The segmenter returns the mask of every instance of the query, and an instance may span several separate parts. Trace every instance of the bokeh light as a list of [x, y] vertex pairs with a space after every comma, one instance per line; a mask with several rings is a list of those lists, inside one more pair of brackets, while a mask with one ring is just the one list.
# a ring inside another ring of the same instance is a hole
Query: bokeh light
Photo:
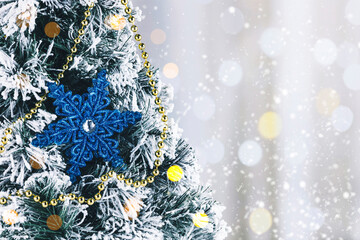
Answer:
[[219, 71], [219, 78], [224, 85], [229, 86], [234, 86], [238, 84], [242, 79], [243, 75], [243, 71], [242, 68], [238, 62], [230, 60], [226, 61], [224, 61], [221, 65]]
[[285, 45], [285, 40], [283, 34], [281, 30], [276, 28], [268, 28], [263, 32], [259, 41], [260, 46], [263, 52], [269, 57], [275, 57], [279, 56], [282, 52]]
[[5, 210], [2, 215], [3, 219], [3, 220], [6, 224], [11, 225], [15, 224], [18, 220], [18, 213], [13, 209], [7, 209], [9, 210]]
[[220, 18], [221, 27], [222, 27], [225, 32], [225, 33], [232, 34], [234, 35], [239, 33], [243, 29], [244, 23], [244, 17], [240, 9], [236, 8], [237, 7], [230, 6], [225, 12], [221, 13]]
[[355, 65], [351, 65], [346, 68], [343, 75], [343, 79], [346, 86], [348, 88], [352, 90], [359, 90], [360, 88], [360, 65], [358, 64], [353, 64]]
[[208, 95], [204, 94], [196, 98], [195, 99], [193, 106], [193, 112], [198, 119], [205, 121], [210, 119], [215, 113], [216, 107], [214, 99]]
[[206, 140], [202, 145], [196, 148], [196, 152], [197, 152], [200, 159], [205, 163], [215, 164], [220, 162], [224, 158], [225, 150], [224, 144], [219, 140], [215, 138], [211, 138], [211, 139]]
[[342, 67], [345, 68], [350, 65], [355, 64], [359, 61], [359, 51], [358, 47], [354, 44], [347, 41], [345, 41], [338, 47], [338, 51], [337, 64]]
[[166, 34], [163, 30], [159, 29], [156, 29], [152, 31], [150, 37], [152, 42], [155, 44], [159, 45], [165, 42], [166, 40]]
[[163, 73], [166, 78], [173, 79], [177, 77], [179, 73], [179, 66], [178, 68], [177, 64], [173, 63], [168, 63], [164, 66], [163, 71]]
[[353, 113], [349, 107], [344, 106], [340, 105], [339, 107], [334, 110], [331, 118], [332, 124], [335, 129], [340, 132], [344, 132], [348, 130], [351, 126], [352, 125], [354, 116]]
[[340, 102], [340, 97], [336, 90], [330, 88], [326, 88], [319, 91], [319, 92], [316, 99], [316, 105], [317, 111], [321, 114], [326, 116], [330, 116], [335, 109], [339, 106]]
[[319, 39], [316, 43], [314, 47], [314, 56], [316, 61], [322, 65], [326, 66], [334, 63], [337, 57], [337, 48], [334, 42], [329, 39]]
[[346, 18], [351, 24], [356, 25], [360, 25], [360, 14], [359, 16], [360, 8], [360, 1], [356, 0], [350, 0], [347, 4], [345, 10], [345, 16]]
[[277, 137], [280, 133], [282, 124], [281, 119], [276, 112], [265, 112], [261, 117], [258, 124], [258, 130], [262, 137], [266, 138], [267, 139], [273, 139]]
[[271, 213], [266, 209], [264, 208], [258, 208], [251, 212], [249, 219], [249, 224], [252, 231], [257, 234], [260, 235], [268, 231], [271, 227], [273, 222]]
[[238, 151], [238, 156], [241, 162], [242, 163], [246, 166], [253, 166], [259, 163], [262, 157], [262, 153], [263, 154], [261, 146], [256, 142], [252, 140], [248, 140], [244, 142], [243, 142], [240, 147]]

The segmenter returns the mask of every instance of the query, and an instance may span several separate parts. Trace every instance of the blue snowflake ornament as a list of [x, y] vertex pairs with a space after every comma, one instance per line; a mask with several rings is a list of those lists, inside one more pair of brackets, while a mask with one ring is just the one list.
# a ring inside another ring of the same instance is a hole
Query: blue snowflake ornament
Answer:
[[77, 177], [81, 175], [80, 168], [86, 167], [86, 162], [91, 161], [94, 156], [98, 156], [111, 163], [112, 167], [125, 170], [125, 165], [122, 158], [119, 155], [120, 151], [117, 149], [119, 142], [111, 138], [115, 132], [120, 134], [129, 124], [134, 124], [141, 119], [141, 113], [129, 111], [123, 112], [116, 110], [109, 110], [105, 109], [110, 103], [109, 93], [105, 88], [110, 84], [106, 79], [106, 71], [103, 70], [98, 73], [97, 79], [93, 79], [93, 87], [88, 88], [88, 93], [81, 95], [72, 95], [72, 91], [64, 92], [64, 86], [53, 83], [48, 84], [49, 92], [48, 96], [55, 99], [54, 103], [56, 115], [65, 117], [56, 122], [49, 124], [47, 128], [41, 134], [37, 134], [32, 144], [37, 147], [45, 147], [54, 144], [58, 145], [65, 144], [70, 144], [70, 158], [68, 162], [69, 167], [67, 171], [72, 182], [76, 182]]

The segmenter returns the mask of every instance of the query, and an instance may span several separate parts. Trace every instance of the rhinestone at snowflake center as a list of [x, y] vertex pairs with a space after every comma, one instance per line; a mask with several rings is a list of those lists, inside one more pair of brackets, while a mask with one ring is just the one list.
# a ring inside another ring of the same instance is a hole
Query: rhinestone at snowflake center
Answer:
[[86, 119], [88, 120], [85, 120], [82, 126], [83, 130], [87, 133], [93, 133], [96, 129], [96, 125], [94, 121], [90, 119]]

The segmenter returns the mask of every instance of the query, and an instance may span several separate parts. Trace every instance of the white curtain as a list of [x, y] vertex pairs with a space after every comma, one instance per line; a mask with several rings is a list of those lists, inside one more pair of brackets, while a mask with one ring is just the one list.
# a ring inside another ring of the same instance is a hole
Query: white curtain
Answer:
[[203, 170], [201, 174], [204, 184], [209, 184], [214, 191], [214, 197], [226, 206], [224, 217], [234, 229], [229, 239], [359, 239], [360, 229], [360, 165], [359, 157], [360, 127], [359, 121], [360, 81], [359, 49], [360, 45], [360, 0], [301, 0], [199, 0], [185, 1], [142, 0], [133, 4], [142, 8], [145, 18], [140, 25], [145, 38], [152, 61], [162, 71], [162, 79], [174, 85], [175, 107], [173, 116], [184, 130], [183, 134], [196, 151]]

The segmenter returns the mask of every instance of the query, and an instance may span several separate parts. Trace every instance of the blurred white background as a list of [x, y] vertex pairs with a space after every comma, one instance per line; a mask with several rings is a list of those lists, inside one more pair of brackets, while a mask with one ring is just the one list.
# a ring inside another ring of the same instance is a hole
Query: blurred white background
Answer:
[[145, 18], [140, 25], [153, 63], [162, 71], [162, 80], [173, 85], [175, 93], [175, 111], [172, 115], [184, 130], [183, 135], [196, 150], [202, 169], [202, 181], [214, 190], [214, 197], [227, 207], [224, 217], [234, 230], [229, 239], [306, 239], [360, 239], [360, 162], [358, 158], [360, 151], [360, 109], [360, 63], [359, 58], [360, 36], [360, 0], [191, 0], [136, 0], [132, 3], [141, 8]]

